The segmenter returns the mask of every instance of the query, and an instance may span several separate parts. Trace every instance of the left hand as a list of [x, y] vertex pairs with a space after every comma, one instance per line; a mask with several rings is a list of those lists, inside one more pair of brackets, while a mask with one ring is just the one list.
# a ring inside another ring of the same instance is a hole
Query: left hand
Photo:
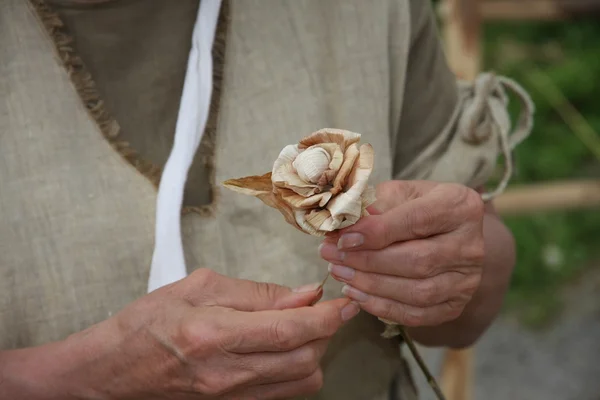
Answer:
[[372, 215], [363, 218], [354, 225], [333, 234], [326, 238], [320, 249], [321, 256], [330, 263], [330, 271], [333, 278], [346, 284], [342, 293], [359, 303], [362, 309], [378, 317], [409, 327], [438, 325], [458, 318], [477, 290], [481, 279], [484, 255], [483, 223], [484, 205], [480, 195], [474, 190], [462, 185], [424, 181], [389, 181], [377, 186], [377, 202], [368, 209]]

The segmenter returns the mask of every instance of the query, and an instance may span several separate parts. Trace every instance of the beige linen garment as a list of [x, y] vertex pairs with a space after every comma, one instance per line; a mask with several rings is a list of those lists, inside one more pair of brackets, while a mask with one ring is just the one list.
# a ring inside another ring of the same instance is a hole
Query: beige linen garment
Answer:
[[[156, 191], [154, 185], [170, 149], [197, 0], [101, 0], [84, 5], [81, 1], [53, 0], [57, 15], [41, 1], [2, 0], [0, 10], [0, 349], [25, 347], [60, 339], [105, 319], [145, 293], [152, 250]], [[318, 240], [289, 227], [277, 211], [265, 207], [260, 201], [210, 187], [210, 182], [267, 171], [281, 148], [324, 126], [360, 131], [377, 152], [374, 184], [397, 177], [453, 180], [474, 186], [483, 183], [493, 170], [500, 142], [491, 124], [478, 143], [466, 142], [457, 122], [473, 89], [459, 90], [444, 61], [428, 1], [419, 0], [292, 0], [233, 0], [225, 6], [217, 41], [225, 53], [215, 50], [217, 88], [207, 135], [185, 191], [188, 210], [182, 221], [188, 268], [208, 267], [231, 276], [295, 286], [322, 280], [328, 265], [317, 256]], [[412, 399], [416, 397], [400, 353], [399, 341], [381, 339], [382, 325], [377, 319], [363, 312], [335, 336], [324, 359], [325, 386], [314, 398], [331, 400]], [[340, 284], [329, 281], [324, 298], [339, 297]], [[487, 105], [471, 118], [476, 122], [492, 114]], [[75, 42], [66, 42], [66, 30], [70, 30]]]

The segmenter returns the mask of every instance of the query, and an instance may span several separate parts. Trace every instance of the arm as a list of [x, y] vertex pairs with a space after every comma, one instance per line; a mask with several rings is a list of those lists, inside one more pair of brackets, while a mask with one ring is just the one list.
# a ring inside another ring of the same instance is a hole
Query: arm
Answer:
[[[35, 347], [4, 351], [0, 352], [0, 398], [13, 399], [20, 398], [34, 400], [62, 400], [81, 399], [75, 393], [82, 393], [82, 388], [90, 384], [81, 373], [84, 366], [89, 364], [96, 356], [108, 352], [108, 347], [113, 336], [105, 330], [107, 323], [94, 326], [87, 330], [73, 335], [63, 341], [51, 343]], [[103, 338], [102, 342], [97, 340]]]

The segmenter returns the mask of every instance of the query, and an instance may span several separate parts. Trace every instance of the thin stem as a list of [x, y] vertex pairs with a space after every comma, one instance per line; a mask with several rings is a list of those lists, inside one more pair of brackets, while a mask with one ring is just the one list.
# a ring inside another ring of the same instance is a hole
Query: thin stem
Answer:
[[399, 330], [401, 335], [406, 343], [418, 365], [425, 376], [429, 385], [435, 393], [438, 400], [445, 400], [445, 397], [432, 374], [429, 370], [410, 336], [402, 326], [399, 326]]
[[328, 279], [330, 275], [328, 272], [325, 278], [324, 278], [319, 287], [320, 289], [324, 289], [323, 288]]

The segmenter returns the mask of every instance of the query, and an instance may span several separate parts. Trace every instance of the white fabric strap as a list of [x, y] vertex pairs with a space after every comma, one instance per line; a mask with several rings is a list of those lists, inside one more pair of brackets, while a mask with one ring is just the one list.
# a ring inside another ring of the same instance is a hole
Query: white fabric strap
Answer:
[[208, 117], [212, 91], [212, 71], [213, 67], [212, 48], [222, 0], [201, 0], [193, 33], [192, 42], [176, 126], [174, 144], [160, 180], [156, 210], [155, 244], [148, 284], [148, 292], [183, 278], [187, 275], [181, 235], [181, 209], [185, 184], [188, 172], [203, 135]]

